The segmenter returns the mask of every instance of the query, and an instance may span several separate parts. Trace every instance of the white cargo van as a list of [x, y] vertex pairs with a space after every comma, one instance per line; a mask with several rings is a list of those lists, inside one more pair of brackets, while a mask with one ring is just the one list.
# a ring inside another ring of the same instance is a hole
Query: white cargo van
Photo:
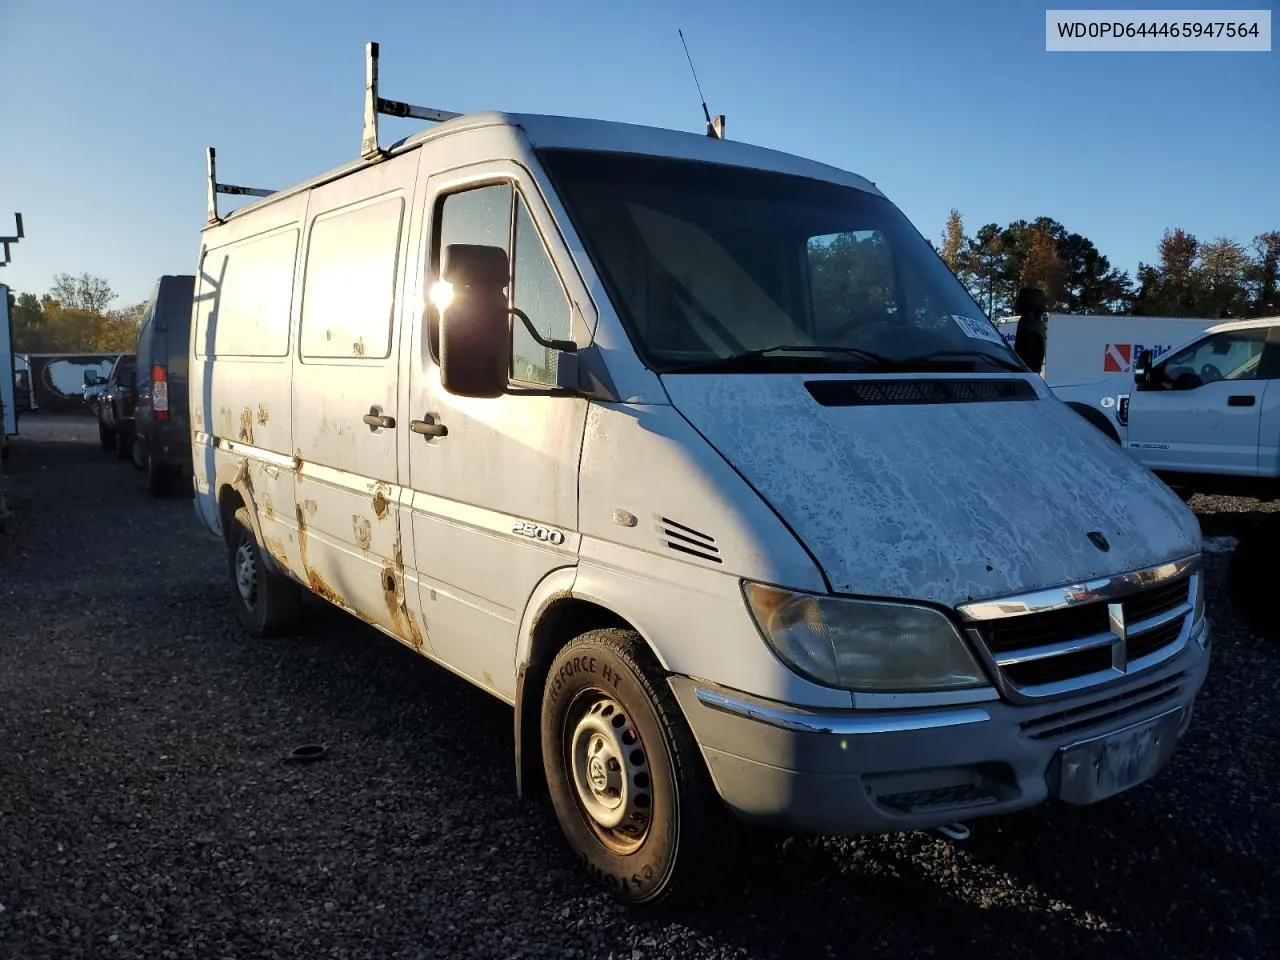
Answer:
[[[1093, 803], [1148, 779], [1165, 765], [1187, 725], [1209, 661], [1197, 520], [1174, 494], [1062, 403], [1023, 365], [909, 221], [867, 179], [801, 158], [724, 139], [601, 121], [498, 113], [453, 116], [380, 98], [372, 49], [363, 159], [274, 194], [218, 183], [210, 152], [210, 220], [201, 243], [190, 346], [195, 502], [202, 523], [225, 542], [232, 601], [252, 635], [287, 629], [308, 589], [514, 706], [516, 789], [546, 786], [569, 844], [591, 875], [626, 901], [655, 901], [693, 883], [724, 856], [714, 840], [723, 814], [789, 829], [851, 835], [941, 827], [1044, 802]], [[378, 111], [445, 121], [383, 150], [376, 144]], [[217, 214], [217, 192], [263, 196], [226, 217]]]
[[[1207, 318], [1115, 315], [1076, 315], [1051, 313], [1045, 316], [1046, 342], [1044, 360], [1040, 373], [1056, 396], [1118, 443], [1123, 432], [1123, 423], [1120, 419], [1120, 396], [1130, 393], [1133, 381], [1133, 364], [1145, 349], [1157, 361], [1175, 346], [1201, 333], [1220, 321]], [[1013, 345], [1017, 329], [1018, 317], [1006, 317], [996, 321], [996, 326], [1007, 343]]]

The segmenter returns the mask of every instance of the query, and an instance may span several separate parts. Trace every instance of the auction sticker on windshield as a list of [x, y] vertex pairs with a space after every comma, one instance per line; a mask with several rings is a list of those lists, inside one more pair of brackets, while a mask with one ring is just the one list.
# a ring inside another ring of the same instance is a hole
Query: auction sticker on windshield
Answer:
[[980, 320], [959, 315], [952, 315], [953, 320], [967, 337], [974, 339], [979, 339], [1000, 344], [1004, 343], [1002, 337], [991, 325]]

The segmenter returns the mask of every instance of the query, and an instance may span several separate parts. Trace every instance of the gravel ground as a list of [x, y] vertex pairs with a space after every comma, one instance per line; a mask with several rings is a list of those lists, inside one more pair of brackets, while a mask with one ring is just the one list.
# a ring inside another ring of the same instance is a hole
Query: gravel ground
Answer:
[[[190, 500], [152, 501], [131, 467], [98, 450], [92, 421], [28, 417], [8, 467], [13, 524], [0, 546], [0, 958], [499, 957], [666, 957], [1011, 956], [1274, 957], [1280, 954], [1277, 893], [1280, 821], [1273, 795], [1280, 759], [1275, 733], [1280, 649], [1251, 635], [1228, 606], [1224, 581], [1232, 540], [1264, 515], [1244, 502], [1200, 498], [1192, 502], [1218, 552], [1207, 558], [1216, 657], [1195, 720], [1173, 765], [1154, 781], [1097, 808], [1048, 807], [973, 826], [972, 839], [956, 845], [932, 833], [866, 840], [762, 839], [715, 902], [685, 911], [627, 911], [590, 886], [570, 859], [546, 802], [519, 805], [513, 796], [509, 709], [332, 608], [314, 606], [299, 637], [263, 644], [240, 635], [226, 602], [221, 550], [198, 530]], [[308, 741], [328, 744], [328, 757], [307, 766], [282, 761], [289, 749]]]

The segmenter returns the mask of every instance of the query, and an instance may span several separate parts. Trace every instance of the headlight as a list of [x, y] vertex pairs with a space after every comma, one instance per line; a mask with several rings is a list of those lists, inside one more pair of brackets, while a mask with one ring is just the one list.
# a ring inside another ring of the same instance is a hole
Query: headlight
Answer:
[[798, 673], [818, 683], [852, 691], [897, 692], [951, 690], [987, 685], [986, 679], [961, 635], [946, 616], [926, 606], [844, 599], [799, 593], [749, 582], [744, 587], [748, 606], [766, 641], [779, 658]]

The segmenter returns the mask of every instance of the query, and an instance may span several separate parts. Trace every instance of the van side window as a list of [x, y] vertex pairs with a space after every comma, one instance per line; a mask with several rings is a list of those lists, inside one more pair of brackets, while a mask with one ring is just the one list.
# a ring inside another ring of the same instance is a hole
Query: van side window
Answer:
[[201, 266], [195, 330], [196, 356], [237, 357], [283, 357], [288, 355], [293, 282], [299, 231], [293, 228], [236, 242], [206, 253]]
[[396, 271], [404, 203], [403, 198], [396, 196], [320, 215], [313, 222], [308, 241], [303, 293], [301, 328], [301, 354], [303, 358], [357, 358], [384, 359], [390, 356]]
[[[447, 195], [440, 203], [437, 217], [436, 238], [433, 247], [433, 268], [431, 272], [433, 282], [439, 278], [441, 252], [449, 245], [454, 243], [496, 246], [510, 254], [509, 236], [512, 187], [508, 182], [469, 189]], [[438, 312], [432, 307], [429, 311], [429, 335], [432, 355], [439, 357]]]
[[[520, 200], [517, 206], [515, 229], [514, 304], [524, 312], [541, 335], [547, 339], [569, 339], [571, 318], [569, 301], [556, 271], [524, 202]], [[512, 379], [519, 381], [549, 385], [558, 384], [558, 353], [536, 343], [518, 319], [513, 324]]]
[[[432, 278], [438, 278], [441, 252], [451, 243], [481, 244], [501, 247], [512, 260], [513, 282], [508, 288], [509, 301], [522, 310], [545, 339], [569, 339], [571, 316], [569, 299], [525, 203], [507, 182], [474, 188], [445, 196], [441, 202], [433, 260]], [[536, 343], [518, 319], [513, 321], [512, 380], [553, 386], [558, 382], [557, 355]], [[432, 355], [438, 356], [438, 312], [432, 307], [429, 311], [429, 333]]]

